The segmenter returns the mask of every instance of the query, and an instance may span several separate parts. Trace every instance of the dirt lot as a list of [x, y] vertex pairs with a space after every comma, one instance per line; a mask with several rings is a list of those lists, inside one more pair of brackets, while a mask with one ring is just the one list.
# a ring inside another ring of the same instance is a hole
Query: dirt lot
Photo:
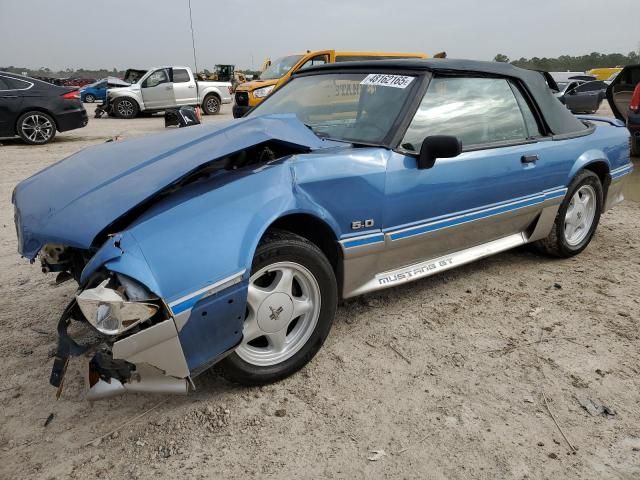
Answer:
[[[17, 141], [3, 141], [0, 150], [0, 291], [3, 301], [0, 313], [2, 371], [0, 375], [0, 478], [113, 478], [420, 478], [535, 479], [539, 478], [640, 479], [640, 288], [640, 175], [638, 166], [627, 192], [628, 202], [603, 216], [597, 236], [584, 254], [569, 260], [554, 260], [520, 249], [415, 283], [348, 301], [340, 309], [333, 329], [322, 351], [302, 372], [278, 384], [258, 389], [238, 388], [209, 373], [196, 379], [197, 391], [186, 397], [132, 395], [90, 405], [83, 399], [82, 360], [71, 362], [61, 399], [57, 402], [48, 383], [57, 318], [75, 291], [72, 285], [54, 286], [52, 275], [46, 276], [17, 255], [10, 196], [16, 182], [82, 148], [116, 135], [134, 136], [164, 129], [162, 117], [131, 120], [92, 119], [86, 128], [60, 135], [49, 147], [28, 147]], [[593, 399], [615, 411], [615, 415], [589, 415], [577, 398]], [[130, 423], [92, 445], [88, 443], [131, 419]], [[231, 119], [229, 107], [207, 122]]]

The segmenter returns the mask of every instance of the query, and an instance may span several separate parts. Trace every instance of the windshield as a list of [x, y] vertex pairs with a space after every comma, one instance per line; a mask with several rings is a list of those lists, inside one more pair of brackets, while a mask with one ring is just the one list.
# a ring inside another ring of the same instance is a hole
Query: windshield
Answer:
[[616, 72], [614, 73], [608, 77], [607, 81], [610, 82], [612, 82], [617, 77], [620, 72]]
[[286, 75], [289, 70], [302, 58], [302, 55], [292, 55], [277, 59], [264, 71], [259, 75], [259, 80], [269, 80], [278, 79]]
[[391, 130], [403, 107], [418, 82], [414, 76], [358, 73], [339, 73], [335, 74], [314, 75], [296, 78], [274, 92], [248, 115], [255, 116], [274, 114], [293, 113], [320, 137], [357, 143], [374, 144], [382, 144]]

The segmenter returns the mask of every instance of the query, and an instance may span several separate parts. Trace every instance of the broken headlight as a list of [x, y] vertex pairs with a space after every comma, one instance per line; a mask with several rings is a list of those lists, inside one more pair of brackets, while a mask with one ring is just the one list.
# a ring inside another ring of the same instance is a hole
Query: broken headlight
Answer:
[[[84, 290], [76, 296], [77, 303], [88, 322], [101, 332], [110, 335], [120, 334], [155, 315], [159, 308], [156, 304], [138, 301], [136, 297], [131, 295], [135, 301], [130, 301], [118, 290], [108, 287], [110, 280], [107, 279], [94, 288]], [[125, 291], [131, 291], [133, 287], [129, 286]], [[127, 282], [133, 282], [129, 278]]]

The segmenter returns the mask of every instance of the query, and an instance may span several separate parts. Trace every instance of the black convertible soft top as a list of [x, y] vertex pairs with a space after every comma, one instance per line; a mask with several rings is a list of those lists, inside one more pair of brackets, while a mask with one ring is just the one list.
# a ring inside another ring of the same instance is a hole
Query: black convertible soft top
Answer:
[[522, 69], [507, 63], [454, 59], [391, 59], [387, 60], [374, 60], [351, 62], [343, 62], [312, 67], [300, 71], [293, 76], [300, 76], [312, 73], [358, 69], [381, 71], [395, 70], [402, 71], [428, 71], [436, 73], [446, 73], [482, 75], [508, 77], [515, 79], [520, 82], [527, 88], [553, 134], [560, 135], [584, 132], [588, 127], [574, 116], [570, 111], [555, 98], [548, 86], [543, 75], [537, 71]]

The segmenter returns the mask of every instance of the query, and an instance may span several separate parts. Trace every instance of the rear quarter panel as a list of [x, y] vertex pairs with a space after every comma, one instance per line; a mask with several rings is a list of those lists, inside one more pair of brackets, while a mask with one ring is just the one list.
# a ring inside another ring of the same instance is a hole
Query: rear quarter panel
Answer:
[[595, 125], [595, 131], [589, 135], [569, 140], [564, 140], [559, 142], [566, 144], [566, 148], [575, 149], [576, 153], [575, 160], [569, 173], [566, 184], [570, 182], [580, 170], [595, 162], [604, 162], [610, 171], [626, 165], [630, 163], [629, 134], [627, 130], [623, 127], [616, 126], [599, 123]]

